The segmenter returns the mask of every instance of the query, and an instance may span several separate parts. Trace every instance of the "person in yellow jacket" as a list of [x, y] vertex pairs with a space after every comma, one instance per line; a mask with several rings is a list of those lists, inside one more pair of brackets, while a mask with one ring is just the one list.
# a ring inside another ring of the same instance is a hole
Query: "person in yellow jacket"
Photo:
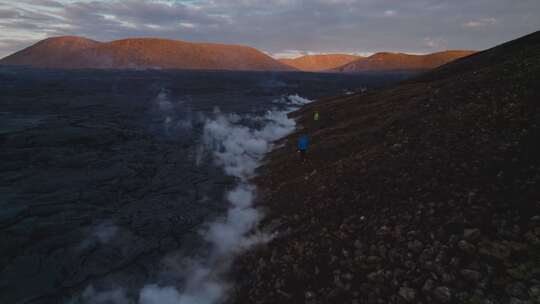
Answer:
[[313, 120], [316, 128], [318, 129], [322, 129], [322, 125], [320, 121], [320, 115], [318, 111], [315, 111], [313, 114]]

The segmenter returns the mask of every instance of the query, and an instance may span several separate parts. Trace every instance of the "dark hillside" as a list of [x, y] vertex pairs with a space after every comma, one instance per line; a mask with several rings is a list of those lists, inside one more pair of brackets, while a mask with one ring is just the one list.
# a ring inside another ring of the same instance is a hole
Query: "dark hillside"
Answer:
[[415, 79], [421, 81], [428, 81], [448, 76], [456, 76], [456, 74], [476, 70], [480, 70], [484, 68], [505, 63], [509, 66], [513, 64], [517, 66], [513, 68], [517, 73], [520, 66], [528, 64], [528, 60], [534, 60], [540, 51], [540, 34], [536, 32], [519, 39], [508, 42], [497, 47], [473, 54], [467, 57], [461, 58], [424, 74], [423, 76]]
[[[237, 303], [540, 303], [540, 108], [540, 31], [531, 35], [447, 65], [395, 87], [372, 93], [320, 100], [293, 114], [299, 120], [299, 131], [287, 138], [283, 146], [272, 153], [257, 182], [261, 190], [260, 205], [268, 211], [263, 227], [279, 233], [269, 244], [248, 253], [238, 262], [237, 275]], [[303, 132], [310, 136], [311, 143], [306, 164], [301, 164], [295, 152], [296, 141]], [[315, 125], [311, 119], [314, 109], [321, 113], [321, 126]]]

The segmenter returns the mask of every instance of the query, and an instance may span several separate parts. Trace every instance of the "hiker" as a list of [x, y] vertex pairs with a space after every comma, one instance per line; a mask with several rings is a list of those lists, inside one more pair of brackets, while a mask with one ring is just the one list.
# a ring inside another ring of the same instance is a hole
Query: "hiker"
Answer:
[[298, 143], [298, 152], [300, 153], [300, 157], [302, 162], [305, 162], [306, 155], [306, 151], [308, 147], [309, 141], [307, 135], [303, 135], [299, 138]]
[[315, 111], [313, 115], [313, 119], [315, 127], [319, 129], [322, 129], [322, 125], [320, 121], [320, 115], [318, 111]]

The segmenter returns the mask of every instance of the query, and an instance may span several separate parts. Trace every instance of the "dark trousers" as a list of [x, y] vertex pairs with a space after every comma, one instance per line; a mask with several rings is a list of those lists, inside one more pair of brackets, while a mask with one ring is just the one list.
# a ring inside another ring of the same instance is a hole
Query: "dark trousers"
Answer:
[[304, 149], [299, 149], [300, 154], [300, 158], [303, 162], [305, 160], [306, 156], [306, 150]]

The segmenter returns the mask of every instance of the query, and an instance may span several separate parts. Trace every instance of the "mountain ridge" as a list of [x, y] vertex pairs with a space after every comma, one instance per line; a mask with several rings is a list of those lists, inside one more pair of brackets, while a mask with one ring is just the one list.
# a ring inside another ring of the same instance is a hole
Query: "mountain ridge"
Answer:
[[299, 70], [304, 71], [325, 71], [337, 68], [358, 59], [362, 58], [362, 56], [353, 55], [349, 54], [319, 54], [315, 55], [306, 55], [294, 58], [286, 58], [278, 59], [280, 62], [291, 66]]
[[71, 69], [87, 68], [110, 69], [142, 69], [153, 68], [157, 69], [230, 70], [327, 72], [354, 72], [404, 70], [428, 70], [453, 60], [472, 54], [474, 51], [447, 51], [424, 55], [413, 55], [401, 53], [380, 52], [368, 57], [345, 54], [329, 54], [307, 55], [291, 59], [275, 59], [252, 47], [248, 46], [217, 43], [195, 43], [186, 41], [147, 37], [126, 38], [107, 42], [102, 42], [78, 36], [58, 36], [44, 39], [24, 49], [0, 59], [0, 65], [21, 65], [33, 67]]
[[420, 55], [401, 53], [379, 52], [367, 57], [359, 59], [334, 69], [334, 71], [343, 72], [381, 71], [398, 70], [429, 70], [450, 62], [454, 60], [474, 54], [476, 51], [466, 50], [448, 50], [424, 55]]
[[0, 60], [0, 65], [25, 65], [33, 67], [71, 69], [85, 68], [116, 69], [158, 68], [171, 69], [233, 70], [265, 70], [290, 71], [294, 69], [251, 47], [245, 46], [214, 43], [195, 43], [178, 40], [155, 38], [130, 38], [105, 42], [100, 42], [77, 36], [63, 36], [48, 38]]

